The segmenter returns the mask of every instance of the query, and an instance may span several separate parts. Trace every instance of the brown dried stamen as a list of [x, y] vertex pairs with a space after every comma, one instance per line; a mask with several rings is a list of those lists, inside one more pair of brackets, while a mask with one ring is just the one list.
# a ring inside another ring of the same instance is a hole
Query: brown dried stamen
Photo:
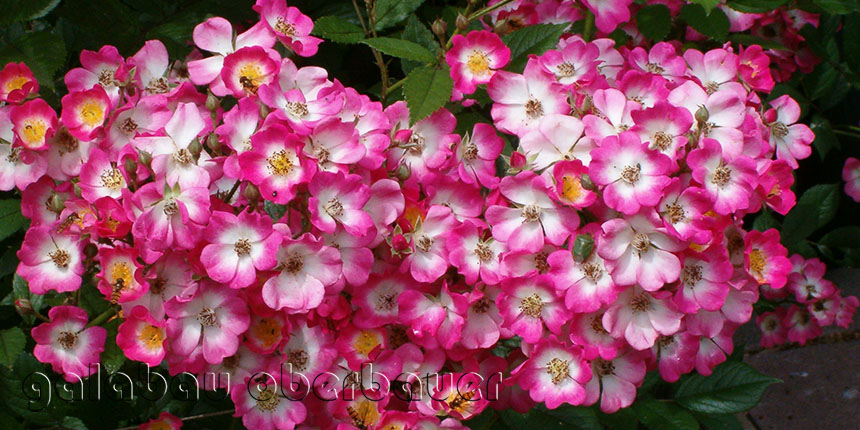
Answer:
[[558, 358], [554, 358], [546, 363], [547, 370], [546, 368], [547, 373], [551, 376], [553, 384], [558, 385], [570, 376], [569, 362], [566, 360], [562, 360]]
[[543, 303], [540, 297], [535, 293], [523, 299], [519, 307], [522, 313], [530, 317], [539, 318], [541, 315]]
[[198, 314], [196, 318], [200, 323], [204, 327], [210, 327], [219, 326], [215, 310], [207, 307], [203, 307]]

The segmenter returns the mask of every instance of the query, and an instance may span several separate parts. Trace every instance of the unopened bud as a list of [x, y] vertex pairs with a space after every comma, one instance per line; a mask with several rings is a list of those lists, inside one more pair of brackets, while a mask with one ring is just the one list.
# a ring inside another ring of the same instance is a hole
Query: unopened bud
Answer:
[[192, 155], [196, 157], [200, 154], [202, 150], [202, 146], [200, 143], [199, 139], [195, 139], [188, 145], [188, 150]]
[[527, 162], [525, 155], [515, 150], [511, 155], [510, 160], [510, 166], [517, 169], [521, 169], [525, 167]]
[[399, 180], [404, 181], [408, 179], [411, 175], [411, 169], [406, 165], [400, 165], [397, 170], [396, 169], [395, 175]]
[[697, 122], [702, 123], [707, 123], [707, 122], [709, 118], [709, 113], [706, 107], [701, 105], [695, 113], [695, 118]]
[[14, 306], [19, 315], [29, 315], [34, 313], [34, 310], [30, 301], [26, 298], [19, 298], [14, 301]]
[[447, 33], [447, 25], [443, 19], [437, 19], [432, 23], [431, 28], [434, 34], [438, 37], [444, 39]]
[[457, 17], [455, 22], [456, 26], [456, 28], [460, 31], [464, 31], [468, 28], [469, 22], [468, 18], [461, 13]]
[[253, 204], [252, 205], [256, 204], [259, 200], [261, 196], [259, 189], [254, 185], [248, 182], [242, 192], [243, 197]]
[[149, 166], [152, 160], [152, 155], [149, 153], [145, 151], [139, 151], [138, 154], [138, 162], [145, 166]]
[[206, 100], [205, 105], [206, 109], [211, 112], [215, 112], [220, 105], [220, 101], [214, 94], [210, 93], [209, 93]]
[[393, 236], [391, 240], [391, 246], [394, 254], [402, 253], [408, 251], [410, 246], [408, 242], [403, 234], [398, 234]]
[[493, 27], [493, 32], [497, 34], [502, 35], [506, 34], [510, 31], [510, 27], [508, 23], [507, 19], [502, 19], [497, 21], [496, 21]]
[[206, 146], [216, 153], [220, 153], [221, 148], [222, 146], [219, 140], [217, 135], [214, 133], [210, 133], [207, 137], [206, 142]]
[[592, 181], [587, 173], [585, 173], [580, 176], [580, 183], [582, 187], [588, 190], [593, 191], [597, 191], [597, 187]]
[[130, 158], [126, 158], [123, 165], [125, 170], [128, 174], [133, 176], [136, 175], [136, 171], [138, 166], [136, 161], [133, 158], [129, 157]]

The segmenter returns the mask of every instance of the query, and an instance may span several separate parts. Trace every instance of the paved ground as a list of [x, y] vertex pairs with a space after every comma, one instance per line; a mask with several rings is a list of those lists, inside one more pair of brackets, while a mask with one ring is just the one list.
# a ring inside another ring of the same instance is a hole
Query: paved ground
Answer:
[[[860, 430], [860, 340], [855, 337], [849, 338], [835, 334], [847, 330], [837, 328], [825, 330], [825, 335], [832, 334], [829, 338], [832, 342], [784, 350], [766, 350], [746, 357], [745, 361], [765, 374], [782, 379], [784, 383], [772, 385], [766, 392], [761, 403], [744, 417], [744, 428], [762, 430], [823, 429]], [[830, 274], [829, 278], [838, 284], [845, 295], [860, 295], [860, 269], [839, 269]], [[746, 343], [748, 349], [759, 346], [755, 327], [743, 327], [737, 337]], [[856, 317], [853, 326], [848, 331], [860, 329], [860, 317]]]

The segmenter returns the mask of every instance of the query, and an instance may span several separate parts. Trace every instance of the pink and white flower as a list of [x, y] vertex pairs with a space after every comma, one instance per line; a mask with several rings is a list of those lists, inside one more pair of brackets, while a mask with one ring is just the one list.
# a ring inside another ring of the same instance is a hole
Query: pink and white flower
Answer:
[[771, 149], [776, 151], [777, 159], [785, 160], [795, 170], [798, 166], [797, 160], [808, 158], [812, 151], [811, 144], [815, 136], [807, 125], [797, 123], [801, 113], [800, 107], [796, 101], [786, 94], [775, 99], [770, 102], [771, 109], [765, 112], [763, 117], [769, 128], [769, 142]]
[[58, 128], [58, 119], [56, 113], [43, 99], [37, 98], [24, 103], [11, 109], [11, 120], [15, 136], [15, 144], [27, 149], [37, 151], [47, 150], [49, 138], [55, 133]]
[[342, 264], [337, 250], [326, 245], [308, 232], [296, 240], [284, 238], [276, 254], [277, 264], [275, 268], [276, 275], [268, 279], [263, 286], [262, 297], [267, 306], [276, 310], [285, 309], [291, 313], [304, 313], [319, 306], [328, 287], [335, 283], [340, 278]]
[[310, 36], [313, 26], [312, 20], [307, 16], [301, 13], [298, 8], [288, 7], [285, 0], [258, 0], [253, 8], [260, 13], [263, 20], [274, 33], [278, 40], [298, 55], [304, 57], [314, 56], [322, 39]]
[[681, 321], [683, 314], [677, 310], [672, 302], [670, 293], [666, 291], [650, 293], [637, 286], [628, 288], [620, 293], [617, 299], [609, 308], [603, 316], [603, 324], [613, 337], [619, 338], [623, 337], [632, 347], [638, 350], [644, 350], [652, 347], [660, 335], [669, 336], [674, 334], [680, 329]]
[[706, 138], [699, 142], [699, 148], [692, 151], [687, 158], [687, 162], [692, 170], [693, 179], [703, 186], [705, 191], [713, 202], [713, 209], [717, 214], [724, 215], [747, 208], [756, 182], [755, 160], [744, 155], [733, 157], [725, 151], [715, 139]]
[[16, 272], [26, 280], [32, 293], [37, 294], [46, 294], [50, 289], [60, 292], [75, 291], [81, 286], [81, 278], [85, 270], [83, 264], [83, 243], [77, 238], [70, 235], [57, 233], [54, 228], [47, 226], [38, 226], [28, 230], [17, 256], [20, 261]]
[[280, 233], [272, 231], [271, 222], [258, 213], [244, 211], [237, 216], [229, 212], [213, 211], [204, 234], [209, 244], [204, 247], [200, 256], [200, 262], [206, 269], [207, 274], [215, 281], [226, 284], [233, 288], [245, 288], [256, 281], [257, 270], [264, 271], [273, 269], [277, 263], [275, 254], [282, 240]]
[[583, 358], [581, 348], [560, 343], [553, 337], [539, 341], [530, 358], [514, 371], [518, 376], [517, 381], [523, 389], [528, 390], [531, 398], [537, 402], [545, 402], [548, 409], [554, 409], [565, 403], [572, 405], [581, 405], [586, 399], [585, 385], [592, 379], [592, 373], [587, 361]]
[[848, 157], [845, 162], [842, 172], [842, 178], [845, 182], [844, 190], [847, 195], [857, 202], [860, 202], [860, 160], [853, 157]]
[[141, 308], [138, 308], [120, 324], [116, 340], [117, 344], [129, 359], [139, 361], [154, 367], [158, 366], [164, 359], [166, 352], [165, 346], [166, 338], [165, 323], [154, 319]]
[[498, 296], [496, 300], [500, 313], [504, 319], [504, 327], [509, 329], [517, 335], [521, 336], [526, 343], [537, 343], [545, 333], [544, 325], [553, 333], [560, 334], [562, 325], [566, 322], [565, 315], [567, 311], [552, 287], [551, 281], [545, 276], [535, 276], [527, 278], [509, 279], [503, 282], [502, 292]]
[[497, 128], [501, 131], [522, 137], [528, 132], [534, 129], [542, 118], [546, 115], [555, 114], [568, 114], [570, 110], [566, 95], [562, 89], [562, 85], [555, 80], [555, 76], [544, 71], [536, 60], [529, 60], [522, 75], [504, 71], [498, 71], [492, 78], [487, 87], [488, 96], [494, 101], [491, 111], [491, 115]]
[[105, 341], [107, 332], [105, 328], [97, 326], [86, 328], [89, 319], [85, 310], [74, 306], [56, 306], [50, 309], [48, 316], [50, 322], [41, 324], [31, 329], [31, 334], [36, 343], [33, 353], [39, 361], [50, 364], [55, 372], [62, 374], [65, 380], [71, 383], [79, 382], [83, 378], [90, 376], [90, 365], [98, 365], [100, 353], [104, 350]]
[[62, 98], [62, 111], [61, 118], [63, 123], [74, 137], [84, 141], [91, 141], [101, 129], [112, 108], [110, 100], [107, 94], [101, 86], [95, 86], [91, 89], [78, 92], [72, 92]]

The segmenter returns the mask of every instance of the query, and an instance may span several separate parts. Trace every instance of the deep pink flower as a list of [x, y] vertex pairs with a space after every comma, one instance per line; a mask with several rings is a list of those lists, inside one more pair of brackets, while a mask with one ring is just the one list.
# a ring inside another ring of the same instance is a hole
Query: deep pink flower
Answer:
[[285, 204], [295, 196], [295, 189], [296, 185], [309, 182], [316, 170], [313, 161], [303, 156], [301, 149], [302, 144], [295, 134], [289, 133], [283, 126], [274, 125], [258, 132], [251, 137], [252, 150], [243, 152], [239, 157], [239, 166], [243, 177], [258, 186], [263, 197], [276, 203]]
[[39, 151], [44, 150], [48, 148], [48, 139], [58, 130], [58, 119], [56, 114], [52, 108], [41, 98], [37, 98], [24, 103], [11, 109], [11, 120], [16, 139], [15, 142], [27, 149]]
[[511, 52], [498, 35], [488, 31], [481, 31], [471, 31], [464, 36], [460, 34], [454, 35], [451, 40], [452, 44], [451, 48], [446, 54], [446, 61], [450, 67], [450, 73], [455, 84], [455, 88], [465, 94], [473, 94], [477, 85], [489, 83], [496, 70], [503, 69], [510, 59]]
[[787, 275], [791, 272], [792, 265], [787, 256], [787, 250], [779, 243], [779, 232], [773, 228], [764, 232], [750, 231], [744, 239], [745, 249], [744, 269], [760, 284], [768, 284], [771, 288], [780, 289], [786, 284]]
[[860, 203], [860, 160], [853, 157], [848, 157], [845, 162], [842, 172], [842, 178], [845, 182], [845, 193], [855, 201]]
[[130, 359], [142, 362], [154, 367], [158, 366], [163, 360], [166, 353], [165, 345], [166, 335], [164, 327], [164, 322], [155, 320], [141, 308], [137, 308], [135, 312], [130, 313], [120, 326], [116, 340], [118, 346], [122, 349], [124, 354]]
[[102, 87], [95, 85], [92, 89], [78, 92], [71, 92], [62, 98], [62, 111], [61, 118], [63, 123], [74, 137], [84, 141], [91, 141], [101, 129], [111, 110], [110, 100]]
[[587, 361], [582, 356], [582, 350], [578, 347], [572, 347], [559, 342], [553, 337], [541, 340], [532, 352], [531, 357], [515, 370], [518, 375], [517, 381], [523, 389], [528, 390], [531, 398], [537, 402], [545, 402], [548, 409], [554, 409], [565, 403], [572, 405], [581, 405], [586, 399], [585, 385], [592, 379], [592, 373]]
[[223, 66], [220, 73], [221, 79], [234, 96], [238, 98], [249, 95], [255, 95], [260, 86], [271, 83], [277, 77], [280, 59], [276, 53], [259, 46], [249, 46], [237, 50], [224, 57]]
[[11, 103], [19, 103], [27, 98], [30, 93], [38, 93], [39, 87], [38, 82], [27, 65], [22, 62], [20, 63], [7, 63], [0, 73], [0, 101]]
[[258, 0], [253, 8], [260, 13], [262, 19], [274, 33], [278, 40], [291, 49], [298, 55], [304, 57], [310, 57], [317, 53], [318, 45], [324, 40], [309, 35], [313, 28], [313, 22], [309, 17], [301, 13], [298, 8], [288, 7], [285, 0]]

